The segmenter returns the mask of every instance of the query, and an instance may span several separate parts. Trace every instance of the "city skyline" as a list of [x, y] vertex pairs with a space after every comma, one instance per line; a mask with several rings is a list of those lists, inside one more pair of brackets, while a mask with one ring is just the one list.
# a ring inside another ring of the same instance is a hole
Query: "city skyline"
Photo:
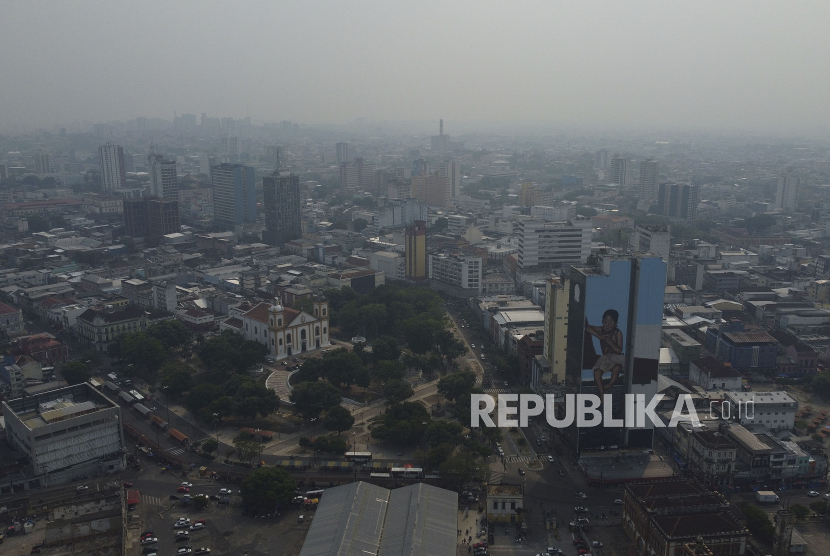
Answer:
[[[826, 76], [814, 70], [826, 59], [827, 43], [817, 22], [828, 19], [830, 5], [809, 2], [789, 6], [743, 2], [689, 6], [638, 2], [570, 6], [528, 1], [518, 6], [491, 6], [479, 11], [469, 2], [392, 7], [368, 1], [356, 3], [363, 24], [379, 31], [356, 39], [350, 20], [333, 17], [332, 10], [255, 3], [213, 19], [211, 5], [184, 2], [167, 7], [169, 20], [183, 22], [184, 32], [154, 36], [152, 52], [146, 52], [147, 29], [154, 28], [153, 9], [129, 14], [130, 25], [121, 24], [126, 16], [118, 7], [105, 11], [83, 8], [83, 4], [52, 5], [47, 19], [35, 5], [9, 5], [8, 19], [22, 22], [0, 39], [7, 56], [0, 64], [3, 75], [14, 76], [0, 85], [6, 109], [0, 119], [0, 132], [8, 133], [79, 121], [125, 120], [139, 115], [169, 119], [180, 113], [221, 113], [261, 121], [293, 120], [313, 125], [342, 124], [362, 117], [368, 122], [413, 122], [448, 117], [448, 135], [482, 124], [629, 129], [751, 130], [777, 133], [826, 132], [830, 119], [821, 93], [826, 87]], [[429, 78], [443, 83], [433, 91], [413, 93], [412, 82]], [[277, 52], [299, 43], [306, 45], [289, 56], [258, 58], [255, 53]], [[245, 42], [226, 39], [225, 26], [248, 29]], [[434, 21], [426, 35], [418, 34], [419, 50], [407, 47], [424, 20]], [[217, 68], [233, 69], [237, 78], [226, 83], [212, 77]], [[267, 30], [275, 18], [283, 22], [284, 31], [277, 36]], [[175, 53], [174, 63], [158, 65], [157, 54]], [[187, 23], [200, 13], [198, 32], [188, 30]], [[186, 66], [175, 61], [177, 57], [197, 61]], [[344, 71], [349, 67], [366, 67], [363, 73]], [[163, 94], [153, 83], [166, 82]], [[551, 21], [550, 27], [535, 25], [539, 21]], [[494, 34], [509, 40], [489, 41]]]

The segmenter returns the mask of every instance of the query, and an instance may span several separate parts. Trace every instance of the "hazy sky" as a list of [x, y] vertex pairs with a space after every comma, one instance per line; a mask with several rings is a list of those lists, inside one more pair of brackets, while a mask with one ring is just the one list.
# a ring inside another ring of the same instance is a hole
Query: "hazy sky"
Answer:
[[341, 123], [360, 116], [376, 120], [425, 120], [510, 122], [669, 129], [690, 128], [828, 131], [830, 127], [830, 1], [607, 1], [410, 1], [388, 0], [192, 2], [116, 1], [39, 2], [14, 0], [2, 2], [3, 31], [0, 35], [0, 132], [77, 121], [129, 120], [138, 116], [172, 118], [175, 111], [273, 121], [286, 119], [304, 123]]

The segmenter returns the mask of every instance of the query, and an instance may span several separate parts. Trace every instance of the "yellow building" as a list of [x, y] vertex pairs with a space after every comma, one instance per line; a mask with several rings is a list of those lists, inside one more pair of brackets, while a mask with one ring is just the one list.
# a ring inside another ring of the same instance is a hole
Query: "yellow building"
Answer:
[[819, 303], [825, 303], [830, 301], [830, 280], [816, 280], [807, 286], [807, 295], [810, 300]]
[[521, 485], [489, 485], [487, 488], [487, 518], [490, 523], [504, 522], [523, 522], [523, 494]]
[[413, 225], [406, 228], [405, 236], [406, 279], [414, 281], [421, 281], [427, 278], [426, 226], [426, 221], [415, 221]]
[[569, 292], [570, 288], [569, 278], [553, 278], [548, 280], [546, 285], [544, 339], [543, 354], [550, 366], [550, 373], [542, 373], [539, 377], [541, 383], [554, 384], [564, 379], [567, 347]]

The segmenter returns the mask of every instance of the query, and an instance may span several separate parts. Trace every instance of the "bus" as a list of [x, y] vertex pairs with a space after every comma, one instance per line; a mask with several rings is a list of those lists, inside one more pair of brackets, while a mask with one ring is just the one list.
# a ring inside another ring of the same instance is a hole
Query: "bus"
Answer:
[[392, 468], [390, 472], [392, 477], [401, 478], [421, 478], [423, 475], [423, 468], [405, 467], [407, 468]]
[[141, 403], [145, 400], [144, 396], [136, 390], [130, 390], [128, 394], [132, 395], [136, 402]]
[[107, 377], [110, 381], [114, 382], [118, 381], [118, 378], [116, 374], [114, 373], [109, 373], [108, 375], [107, 373]]
[[305, 497], [307, 499], [318, 499], [323, 495], [324, 491], [324, 490], [320, 489], [322, 490], [317, 490], [307, 491]]
[[346, 452], [344, 455], [346, 461], [350, 461], [359, 463], [364, 462], [368, 462], [372, 461], [372, 452], [353, 452]]
[[392, 476], [388, 473], [370, 473], [370, 478], [385, 479], [389, 478]]

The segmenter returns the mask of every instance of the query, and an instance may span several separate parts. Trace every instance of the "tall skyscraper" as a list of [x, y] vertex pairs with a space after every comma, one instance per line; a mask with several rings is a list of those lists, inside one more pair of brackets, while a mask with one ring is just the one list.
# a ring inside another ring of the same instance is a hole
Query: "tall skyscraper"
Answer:
[[[608, 257], [601, 258], [599, 268], [572, 268], [569, 278], [568, 327], [565, 372], [565, 394], [596, 394], [612, 418], [621, 419], [625, 416], [624, 404], [625, 394], [643, 394], [647, 404], [656, 393], [661, 343], [662, 314], [666, 276], [666, 263], [658, 257]], [[611, 427], [605, 421], [599, 426], [576, 426], [576, 419], [565, 431], [564, 437], [576, 452], [622, 449], [648, 449], [652, 447], [653, 431], [650, 420], [635, 426]], [[605, 395], [612, 396], [609, 408]]]
[[48, 153], [40, 152], [35, 155], [35, 173], [40, 175], [41, 174], [47, 174], [52, 173], [52, 164], [51, 157]]
[[610, 172], [609, 179], [611, 183], [616, 183], [622, 186], [627, 185], [628, 176], [630, 163], [629, 159], [620, 157], [620, 155], [616, 154], [610, 159]]
[[103, 190], [108, 191], [125, 187], [126, 183], [126, 172], [124, 154], [122, 146], [111, 143], [107, 143], [99, 147], [99, 161], [101, 173], [101, 185]]
[[658, 213], [663, 216], [685, 220], [689, 221], [696, 220], [698, 216], [699, 194], [700, 185], [688, 183], [663, 183], [659, 185], [657, 202], [658, 208]]
[[608, 150], [606, 149], [602, 149], [595, 152], [594, 163], [594, 167], [598, 169], [603, 170], [607, 168], [609, 163]]
[[444, 134], [443, 129], [443, 119], [439, 119], [439, 135], [431, 137], [431, 150], [439, 152], [444, 152], [448, 150], [448, 145], [450, 141], [449, 136]]
[[779, 178], [774, 207], [779, 210], [790, 211], [794, 211], [797, 207], [797, 195], [799, 184], [799, 178], [795, 173], [793, 168], [789, 167]]
[[150, 178], [150, 196], [174, 199], [178, 199], [178, 185], [176, 163], [174, 160], [167, 160], [161, 155], [151, 153], [148, 157], [148, 161]]
[[213, 189], [214, 211], [214, 219], [217, 224], [232, 229], [237, 225], [255, 222], [257, 217], [256, 208], [255, 185], [255, 173], [254, 168], [238, 164], [220, 164], [211, 168], [211, 178]]
[[460, 163], [454, 159], [438, 163], [438, 172], [439, 176], [445, 179], [448, 190], [447, 195], [448, 199], [457, 199], [461, 192], [461, 176]]
[[269, 145], [265, 147], [265, 156], [266, 162], [271, 163], [278, 172], [281, 166], [281, 147], [274, 145]]
[[276, 172], [263, 178], [263, 194], [266, 230], [262, 234], [264, 242], [271, 245], [281, 246], [288, 241], [302, 237], [301, 218], [301, 205], [299, 176], [289, 172]]
[[344, 142], [336, 142], [336, 159], [338, 166], [339, 166], [348, 161], [348, 144]]
[[413, 225], [406, 228], [405, 235], [406, 279], [412, 281], [424, 281], [427, 277], [426, 227], [426, 221], [415, 221]]
[[640, 162], [640, 169], [638, 195], [641, 200], [656, 200], [658, 194], [659, 172], [659, 162], [653, 159], [649, 159]]
[[548, 222], [540, 219], [526, 218], [519, 220], [518, 233], [519, 239], [518, 266], [523, 273], [555, 269], [570, 265], [584, 264], [591, 253], [592, 222], [589, 218], [577, 217], [565, 222]]

